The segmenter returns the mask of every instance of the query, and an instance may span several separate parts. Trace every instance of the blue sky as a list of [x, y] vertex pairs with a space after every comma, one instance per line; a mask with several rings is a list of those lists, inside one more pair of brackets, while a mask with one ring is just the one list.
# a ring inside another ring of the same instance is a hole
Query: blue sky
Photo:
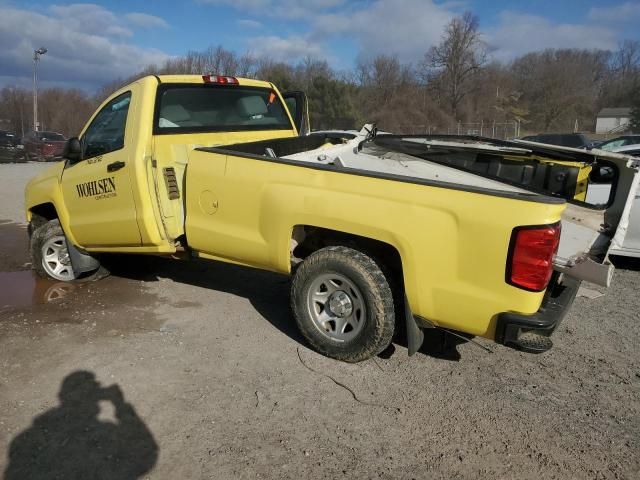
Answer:
[[481, 30], [495, 60], [507, 61], [531, 50], [568, 47], [614, 49], [622, 38], [640, 40], [640, 0], [583, 1], [541, 0], [455, 0], [443, 1], [421, 0], [155, 0], [116, 0], [75, 3], [57, 0], [27, 2], [0, 0], [0, 85], [27, 85], [30, 79], [32, 50], [43, 45], [49, 49], [40, 65], [40, 77], [45, 85], [73, 85], [92, 91], [111, 79], [129, 75], [151, 63], [158, 63], [191, 50], [202, 50], [214, 44], [242, 53], [247, 52], [293, 62], [307, 56], [328, 60], [335, 69], [350, 69], [358, 55], [395, 54], [406, 62], [418, 62], [427, 49], [438, 41], [447, 22], [454, 16], [468, 9], [479, 16]]

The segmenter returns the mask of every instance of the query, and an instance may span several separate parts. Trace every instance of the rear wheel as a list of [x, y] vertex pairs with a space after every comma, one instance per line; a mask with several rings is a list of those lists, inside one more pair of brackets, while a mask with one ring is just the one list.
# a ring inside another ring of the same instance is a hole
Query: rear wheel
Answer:
[[395, 321], [394, 302], [390, 286], [380, 267], [370, 257], [355, 249], [339, 246], [334, 246], [321, 249], [307, 257], [294, 273], [291, 294], [291, 304], [299, 329], [311, 346], [324, 355], [348, 362], [358, 362], [375, 356], [389, 345], [393, 336]]
[[96, 280], [108, 275], [108, 271], [101, 266], [92, 272], [84, 273], [80, 275], [74, 272], [67, 245], [66, 237], [60, 225], [59, 220], [54, 219], [36, 228], [31, 237], [31, 246], [32, 267], [41, 277], [66, 282], [76, 280]]

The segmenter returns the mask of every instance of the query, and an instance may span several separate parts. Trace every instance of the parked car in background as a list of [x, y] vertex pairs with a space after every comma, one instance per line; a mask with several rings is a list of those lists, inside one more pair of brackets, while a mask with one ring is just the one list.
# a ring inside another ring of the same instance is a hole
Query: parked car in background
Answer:
[[578, 133], [551, 133], [547, 134], [541, 134], [522, 137], [519, 140], [534, 142], [576, 148], [587, 148], [591, 142], [586, 135]]
[[611, 152], [617, 153], [621, 153], [626, 155], [637, 156], [635, 157], [640, 156], [640, 143], [636, 144], [632, 144], [621, 147], [616, 148]]
[[63, 152], [66, 139], [62, 134], [48, 131], [34, 131], [26, 135], [22, 140], [24, 147], [24, 156], [26, 160], [48, 161], [61, 158]]
[[18, 145], [18, 140], [15, 134], [11, 132], [3, 130], [0, 130], [0, 147], [14, 147]]
[[22, 161], [23, 157], [21, 149], [20, 150], [19, 140], [14, 133], [0, 129], [0, 163], [12, 163], [18, 161]]
[[594, 148], [597, 148], [602, 150], [618, 152], [618, 148], [627, 146], [632, 145], [636, 145], [640, 144], [640, 134], [636, 135], [626, 135], [614, 138], [606, 141]]
[[601, 145], [605, 143], [605, 141], [601, 140], [593, 140], [587, 145], [586, 149], [590, 150], [594, 148], [600, 148]]

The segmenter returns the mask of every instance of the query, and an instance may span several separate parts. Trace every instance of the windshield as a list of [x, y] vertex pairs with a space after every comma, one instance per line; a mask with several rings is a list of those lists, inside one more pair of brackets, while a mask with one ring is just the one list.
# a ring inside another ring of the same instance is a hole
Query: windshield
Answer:
[[187, 85], [168, 85], [159, 87], [155, 119], [155, 133], [178, 133], [261, 130], [289, 130], [293, 128], [285, 109], [276, 93], [272, 89], [239, 86]]
[[621, 137], [610, 140], [597, 147], [603, 150], [612, 151], [615, 149], [620, 147], [637, 143], [640, 143], [640, 135], [638, 138], [628, 137]]

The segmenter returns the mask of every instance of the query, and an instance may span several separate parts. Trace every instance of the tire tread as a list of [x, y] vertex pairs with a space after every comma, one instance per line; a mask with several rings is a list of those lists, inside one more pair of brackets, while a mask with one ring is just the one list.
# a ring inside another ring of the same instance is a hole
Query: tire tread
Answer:
[[[306, 340], [316, 351], [336, 359], [352, 363], [362, 361], [372, 357], [384, 350], [391, 342], [394, 332], [395, 322], [394, 301], [392, 291], [382, 269], [373, 259], [361, 251], [343, 246], [329, 246], [315, 252], [305, 259], [298, 267], [294, 275], [291, 291], [291, 305], [299, 328]], [[358, 272], [364, 277], [370, 291], [369, 295], [373, 301], [366, 306], [374, 311], [367, 316], [376, 322], [371, 334], [363, 344], [353, 345], [346, 349], [339, 349], [309, 333], [308, 328], [315, 328], [306, 324], [304, 311], [306, 300], [304, 296], [304, 285], [314, 271], [321, 270], [326, 264], [337, 261], [345, 263]]]
[[[65, 235], [58, 219], [53, 219], [35, 228], [31, 236], [30, 243], [30, 252], [33, 270], [41, 277], [46, 279], [58, 281], [48, 275], [42, 264], [42, 256], [41, 249], [44, 242], [49, 238], [54, 236]], [[95, 271], [71, 280], [75, 282], [83, 282], [99, 280], [109, 275], [109, 271], [102, 265]]]

